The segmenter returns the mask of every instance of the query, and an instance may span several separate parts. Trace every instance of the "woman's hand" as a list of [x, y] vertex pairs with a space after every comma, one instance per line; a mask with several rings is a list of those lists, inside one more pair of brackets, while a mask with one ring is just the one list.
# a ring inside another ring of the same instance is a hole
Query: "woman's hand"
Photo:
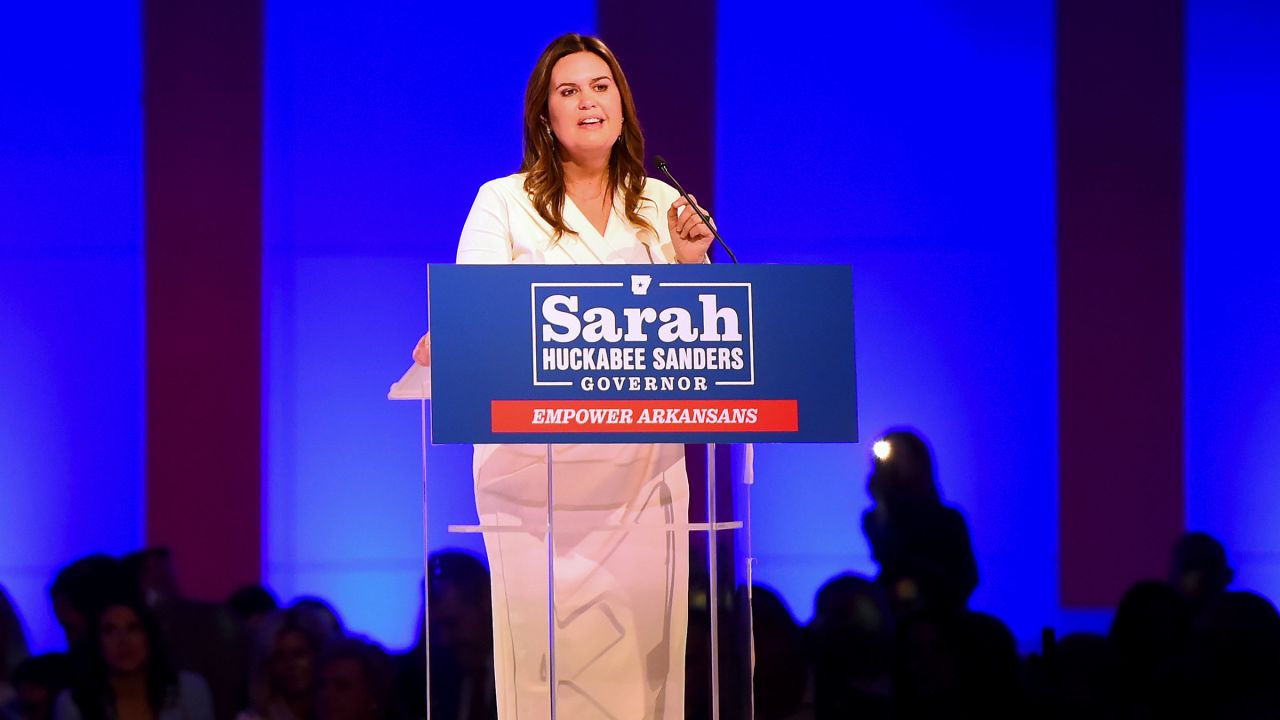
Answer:
[[[669, 232], [675, 251], [677, 262], [687, 264], [705, 263], [707, 251], [714, 238], [711, 228], [703, 220], [682, 196], [672, 204], [667, 214]], [[696, 196], [689, 195], [696, 205], [706, 215], [706, 211], [696, 204]]]
[[418, 342], [412, 353], [413, 358], [416, 364], [430, 367], [431, 353], [430, 333], [428, 331]]

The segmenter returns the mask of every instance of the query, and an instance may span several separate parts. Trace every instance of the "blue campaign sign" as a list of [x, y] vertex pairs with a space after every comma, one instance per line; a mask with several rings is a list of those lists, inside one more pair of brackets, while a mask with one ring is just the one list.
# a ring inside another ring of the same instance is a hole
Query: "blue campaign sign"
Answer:
[[857, 436], [851, 269], [847, 266], [756, 265], [432, 265], [429, 269], [430, 328], [432, 335], [432, 441], [437, 443], [658, 442], [856, 442]]

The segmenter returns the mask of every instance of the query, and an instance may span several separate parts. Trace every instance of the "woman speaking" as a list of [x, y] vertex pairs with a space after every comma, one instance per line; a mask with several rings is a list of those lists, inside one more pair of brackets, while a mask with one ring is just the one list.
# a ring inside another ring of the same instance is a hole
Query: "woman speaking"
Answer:
[[[689, 491], [682, 445], [641, 444], [555, 445], [552, 454], [555, 489], [555, 587], [557, 715], [564, 718], [683, 718], [684, 658], [687, 622], [688, 532], [644, 529], [628, 532], [600, 528], [687, 523]], [[597, 38], [568, 33], [552, 42], [538, 59], [525, 92], [522, 172], [483, 184], [461, 232], [457, 263], [634, 264], [703, 263], [714, 234], [671, 186], [644, 176], [644, 143], [628, 83], [613, 53]], [[497, 707], [501, 718], [541, 718], [549, 716], [546, 538], [543, 532], [485, 534], [492, 579]], [[546, 448], [534, 445], [476, 445], [473, 466], [478, 515], [483, 525], [546, 527]], [[415, 360], [429, 365], [429, 338], [415, 350]]]

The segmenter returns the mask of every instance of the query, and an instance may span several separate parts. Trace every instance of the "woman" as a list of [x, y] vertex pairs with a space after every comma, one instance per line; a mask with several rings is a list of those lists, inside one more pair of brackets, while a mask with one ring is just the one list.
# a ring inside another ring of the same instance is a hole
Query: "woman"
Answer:
[[333, 639], [326, 647], [319, 666], [319, 690], [317, 707], [319, 720], [391, 720], [397, 716], [394, 700], [394, 670], [390, 659], [383, 649], [372, 642], [356, 637], [345, 636]]
[[[556, 445], [552, 459], [556, 485], [556, 574], [558, 717], [679, 718], [683, 716], [683, 663], [687, 615], [688, 543], [687, 532], [590, 532], [585, 528], [611, 525], [687, 523], [689, 492], [682, 445], [610, 445]], [[644, 176], [644, 144], [629, 86], [617, 60], [600, 40], [571, 33], [554, 40], [540, 56], [526, 88], [522, 172], [483, 184], [463, 228], [457, 258], [459, 263], [633, 264], [704, 263], [713, 233], [672, 187]], [[545, 538], [532, 533], [486, 533], [494, 615], [495, 668], [499, 717], [525, 719], [549, 716]], [[545, 527], [546, 458], [543, 446], [489, 445], [474, 448], [475, 497], [481, 524]], [[414, 359], [429, 365], [429, 338], [422, 338]]]
[[874, 444], [873, 470], [868, 479], [867, 490], [875, 503], [862, 514], [862, 529], [880, 570], [877, 579], [898, 616], [926, 609], [945, 611], [963, 611], [978, 582], [977, 568], [965, 519], [958, 510], [943, 503], [936, 481], [932, 456], [926, 442], [912, 431], [901, 429], [889, 432]]
[[249, 690], [251, 707], [238, 716], [238, 720], [314, 720], [318, 657], [327, 641], [338, 634], [323, 619], [303, 608], [293, 607], [269, 616], [263, 621], [255, 638]]
[[77, 662], [77, 675], [70, 690], [61, 694], [55, 706], [54, 720], [214, 720], [213, 703], [209, 686], [200, 676], [175, 670], [165, 653], [155, 618], [146, 606], [133, 600], [110, 601], [92, 620], [88, 636], [73, 649]]

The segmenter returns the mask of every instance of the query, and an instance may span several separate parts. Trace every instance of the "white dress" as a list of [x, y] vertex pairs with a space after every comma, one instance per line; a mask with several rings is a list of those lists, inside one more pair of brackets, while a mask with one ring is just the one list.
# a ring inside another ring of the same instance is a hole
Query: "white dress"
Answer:
[[[554, 449], [556, 608], [557, 625], [558, 719], [583, 720], [601, 718], [681, 720], [684, 706], [684, 668], [688, 604], [688, 531], [587, 532], [586, 528], [608, 525], [657, 525], [688, 522], [689, 490], [682, 445], [641, 444], [555, 445]], [[676, 262], [666, 223], [666, 211], [679, 194], [659, 180], [648, 179], [640, 211], [657, 232], [643, 231], [627, 222], [618, 192], [603, 237], [567, 197], [563, 219], [578, 235], [565, 235], [552, 244], [552, 231], [533, 206], [523, 188], [523, 173], [483, 184], [462, 231], [457, 263], [639, 264]], [[544, 532], [485, 534], [491, 572], [498, 716], [502, 719], [536, 720], [550, 717], [548, 689], [547, 564]], [[542, 445], [476, 445], [474, 453], [475, 494], [480, 524], [546, 527], [546, 447]]]

